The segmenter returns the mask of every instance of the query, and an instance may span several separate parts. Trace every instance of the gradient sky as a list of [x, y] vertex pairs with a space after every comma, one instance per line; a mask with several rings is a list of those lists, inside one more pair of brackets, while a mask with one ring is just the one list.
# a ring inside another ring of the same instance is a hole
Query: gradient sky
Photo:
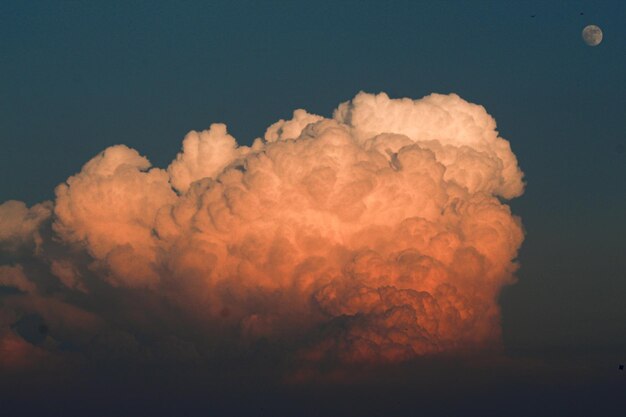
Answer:
[[[179, 150], [182, 138], [190, 129], [206, 129], [212, 122], [224, 122], [240, 144], [249, 144], [278, 118], [288, 118], [296, 107], [329, 117], [336, 105], [360, 92], [387, 92], [390, 96], [419, 98], [432, 92], [458, 94], [466, 100], [483, 105], [496, 119], [500, 135], [509, 141], [527, 180], [527, 192], [510, 204], [523, 221], [527, 235], [520, 254], [519, 283], [504, 290], [501, 298], [505, 347], [512, 355], [601, 356], [600, 363], [626, 362], [626, 150], [626, 2], [613, 1], [287, 2], [37, 2], [0, 2], [0, 179], [0, 201], [15, 199], [31, 204], [52, 198], [54, 187], [79, 170], [83, 163], [108, 146], [123, 143], [138, 150], [157, 166], [166, 167]], [[605, 33], [601, 45], [589, 48], [580, 37], [586, 24], [597, 24]]]

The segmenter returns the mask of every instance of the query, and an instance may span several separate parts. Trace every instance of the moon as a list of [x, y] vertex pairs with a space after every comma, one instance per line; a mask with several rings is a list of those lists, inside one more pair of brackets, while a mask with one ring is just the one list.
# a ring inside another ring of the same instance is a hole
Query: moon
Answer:
[[603, 36], [602, 30], [598, 26], [594, 25], [588, 25], [583, 29], [582, 33], [582, 37], [585, 43], [590, 46], [596, 46], [602, 42]]

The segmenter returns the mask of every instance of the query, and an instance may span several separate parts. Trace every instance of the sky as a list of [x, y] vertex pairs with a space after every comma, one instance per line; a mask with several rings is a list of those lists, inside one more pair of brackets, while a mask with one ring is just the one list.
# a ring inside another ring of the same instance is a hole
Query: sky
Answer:
[[[505, 365], [489, 364], [474, 372], [486, 387], [504, 380], [502, 398], [514, 401], [516, 392], [529, 392], [536, 398], [553, 398], [554, 407], [571, 392], [622, 392], [626, 375], [617, 371], [617, 364], [626, 362], [626, 261], [622, 253], [626, 243], [626, 78], [626, 4], [619, 1], [484, 1], [194, 2], [5, 2], [0, 3], [0, 178], [0, 202], [19, 200], [29, 206], [57, 198], [55, 187], [80, 172], [85, 163], [111, 145], [125, 144], [164, 170], [175, 159], [188, 132], [206, 130], [214, 123], [224, 123], [239, 145], [252, 147], [278, 119], [290, 119], [295, 108], [331, 119], [337, 106], [363, 92], [417, 100], [432, 93], [457, 95], [468, 102], [483, 106], [496, 121], [498, 134], [509, 142], [526, 183], [524, 192], [510, 201], [497, 190], [493, 193], [521, 219], [525, 236], [518, 246], [516, 284], [504, 286], [498, 297]], [[486, 391], [469, 395], [471, 364], [454, 365], [438, 362], [425, 372], [421, 363], [411, 365], [417, 374], [441, 373], [442, 386], [454, 379], [469, 398], [488, 403]], [[385, 392], [371, 386], [342, 386], [348, 399], [374, 393], [370, 413], [386, 411], [392, 400], [375, 399], [397, 397], [400, 411], [408, 412], [411, 394], [406, 388]], [[598, 24], [605, 36], [596, 48], [584, 44], [580, 31], [588, 24]], [[285, 414], [311, 399], [300, 391], [287, 394]], [[593, 375], [594, 384], [569, 387], [565, 382], [569, 375]], [[316, 391], [331, 404], [342, 404], [335, 389], [317, 386]], [[393, 368], [385, 378], [417, 385], [424, 381], [407, 371], [395, 380]], [[526, 363], [545, 385], [523, 379]], [[70, 229], [72, 219], [60, 210], [54, 214]], [[90, 302], [77, 298], [75, 305], [108, 302], [104, 295]], [[98, 257], [103, 243], [91, 244], [89, 256]], [[492, 403], [494, 413], [506, 405], [504, 400]], [[241, 390], [263, 397], [250, 384]], [[276, 405], [279, 394], [271, 393], [268, 402]], [[0, 260], [15, 263], [7, 251]], [[504, 175], [507, 185], [517, 181]]]

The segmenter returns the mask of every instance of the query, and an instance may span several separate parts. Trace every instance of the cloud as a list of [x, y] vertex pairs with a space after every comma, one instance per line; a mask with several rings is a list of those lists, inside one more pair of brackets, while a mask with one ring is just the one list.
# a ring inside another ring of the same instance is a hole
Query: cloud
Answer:
[[11, 266], [4, 265], [0, 267], [0, 286], [8, 287], [16, 289], [20, 291], [27, 292], [36, 292], [36, 285], [28, 279], [24, 273], [23, 269], [21, 265]]
[[159, 209], [175, 201], [176, 196], [169, 183], [169, 176], [165, 170], [154, 168], [150, 169], [150, 163], [136, 151], [119, 144], [107, 149], [87, 163], [81, 171], [56, 188], [56, 199], [54, 209], [55, 218], [53, 229], [61, 240], [69, 244], [80, 244], [103, 270], [107, 281], [114, 285], [137, 286], [154, 286], [160, 279], [154, 269], [156, 258], [152, 229], [155, 216]]
[[[177, 191], [186, 192], [189, 188], [190, 184], [203, 178], [214, 177], [220, 173], [227, 165], [250, 151], [248, 147], [238, 147], [235, 138], [228, 134], [224, 124], [212, 124], [209, 129], [201, 132], [192, 131], [187, 134], [183, 141], [183, 150], [171, 164], [168, 168], [172, 185]], [[259, 141], [256, 146], [262, 146]]]
[[0, 251], [14, 254], [19, 250], [29, 246], [31, 250], [42, 242], [39, 233], [39, 229], [44, 221], [48, 219], [51, 213], [51, 202], [46, 202], [35, 205], [29, 209], [24, 202], [11, 200], [0, 204]]
[[[507, 141], [498, 136], [494, 119], [481, 107], [453, 95], [434, 94], [418, 100], [389, 98], [386, 94], [361, 94], [337, 107], [331, 119], [296, 110], [291, 120], [279, 120], [249, 147], [239, 146], [223, 124], [213, 124], [208, 131], [188, 133], [181, 152], [166, 170], [155, 168], [136, 151], [122, 145], [110, 147], [84, 165], [81, 171], [56, 188], [56, 200], [29, 208], [17, 201], [1, 205], [0, 245], [11, 250], [24, 245], [37, 246], [28, 259], [15, 257], [1, 270], [0, 285], [19, 289], [1, 308], [14, 319], [34, 311], [55, 324], [57, 340], [77, 346], [126, 346], [130, 351], [197, 358], [215, 355], [220, 346], [246, 350], [263, 342], [275, 347], [288, 346], [289, 356], [308, 363], [328, 362], [338, 364], [396, 362], [431, 354], [454, 353], [497, 348], [500, 342], [500, 312], [497, 300], [501, 287], [514, 282], [515, 259], [523, 238], [521, 222], [503, 201], [523, 194], [523, 175]], [[68, 316], [83, 317], [80, 321], [61, 319]], [[42, 233], [49, 216], [53, 225]], [[13, 334], [4, 341], [14, 347]]]

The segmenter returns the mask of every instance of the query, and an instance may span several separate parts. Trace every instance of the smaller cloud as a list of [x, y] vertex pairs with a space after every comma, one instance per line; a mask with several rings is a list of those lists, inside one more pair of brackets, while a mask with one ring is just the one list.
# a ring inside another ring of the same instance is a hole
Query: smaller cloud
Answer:
[[0, 205], [0, 251], [14, 254], [21, 249], [32, 248], [33, 245], [38, 246], [41, 242], [41, 238], [39, 234], [39, 229], [42, 223], [50, 217], [52, 210], [52, 202], [47, 201], [33, 206], [29, 209], [24, 202], [11, 200]]

